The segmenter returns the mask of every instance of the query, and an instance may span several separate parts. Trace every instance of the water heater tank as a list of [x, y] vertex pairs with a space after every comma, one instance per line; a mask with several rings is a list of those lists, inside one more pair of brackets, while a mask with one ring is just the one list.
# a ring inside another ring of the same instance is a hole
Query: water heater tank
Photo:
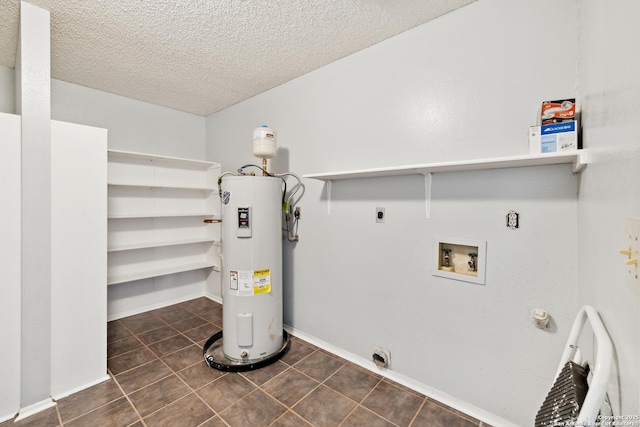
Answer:
[[260, 360], [275, 354], [283, 347], [282, 305], [283, 294], [282, 285], [282, 203], [283, 191], [281, 178], [258, 176], [225, 176], [220, 185], [222, 193], [222, 248], [223, 260], [222, 273], [223, 325], [222, 345], [224, 356], [233, 361], [246, 362]]

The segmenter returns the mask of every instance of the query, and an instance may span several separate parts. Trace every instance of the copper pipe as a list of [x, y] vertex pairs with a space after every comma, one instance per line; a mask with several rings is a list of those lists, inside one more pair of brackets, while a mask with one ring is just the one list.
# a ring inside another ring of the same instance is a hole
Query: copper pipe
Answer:
[[206, 219], [202, 221], [205, 223], [221, 223], [222, 221], [222, 219]]

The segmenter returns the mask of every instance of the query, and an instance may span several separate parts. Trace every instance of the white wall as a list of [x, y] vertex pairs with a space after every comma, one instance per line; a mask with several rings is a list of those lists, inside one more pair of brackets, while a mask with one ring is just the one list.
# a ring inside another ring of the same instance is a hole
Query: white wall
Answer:
[[109, 133], [108, 148], [113, 149], [196, 159], [205, 159], [205, 118], [195, 115], [65, 82], [52, 79], [52, 119], [108, 129]]
[[2, 285], [0, 289], [0, 340], [3, 344], [0, 354], [0, 376], [2, 383], [0, 390], [0, 422], [14, 417], [20, 408], [21, 354], [21, 190], [20, 182], [21, 172], [20, 152], [21, 148], [21, 117], [14, 115], [0, 114], [0, 179], [5, 184], [0, 186], [0, 198], [3, 202], [3, 209], [0, 209], [0, 234], [2, 238], [0, 245], [0, 271], [2, 271]]
[[[368, 359], [375, 344], [391, 349], [393, 370], [519, 425], [530, 425], [552, 382], [558, 360], [577, 307], [576, 260], [578, 179], [566, 165], [508, 170], [441, 174], [433, 176], [433, 196], [430, 221], [425, 218], [424, 182], [421, 176], [333, 182], [330, 216], [322, 182], [306, 179], [299, 242], [295, 247], [285, 244], [285, 324]], [[575, 95], [577, 50], [575, 1], [511, 2], [507, 0], [485, 0], [471, 5], [304, 76], [207, 118], [207, 159], [222, 162], [223, 170], [233, 170], [245, 163], [260, 161], [251, 156], [251, 129], [266, 122], [278, 132], [279, 154], [273, 169], [301, 174], [360, 168], [478, 158], [528, 153], [527, 130], [534, 122], [541, 101]], [[487, 240], [487, 272], [484, 286], [431, 276], [434, 235]], [[529, 322], [529, 310], [537, 305], [548, 309], [554, 321], [549, 331], [536, 330]], [[550, 48], [541, 35], [541, 28], [563, 28], [562, 49]], [[505, 215], [512, 208], [520, 213], [522, 224], [518, 231], [505, 229]], [[374, 223], [375, 206], [386, 207], [386, 223]]]
[[[205, 159], [205, 118], [195, 115], [57, 80], [51, 80], [51, 113], [52, 119], [108, 129], [108, 148], [122, 150], [194, 159]], [[113, 319], [165, 305], [173, 301], [182, 300], [202, 295], [206, 276], [205, 272], [196, 272], [111, 286], [109, 290], [109, 318]], [[13, 111], [13, 94], [14, 82], [4, 76], [13, 78], [14, 70], [0, 67], [0, 110]]]
[[15, 70], [1, 66], [0, 67], [0, 112], [4, 113], [13, 114], [15, 111]]
[[624, 283], [624, 257], [616, 252], [624, 246], [624, 228], [626, 218], [640, 218], [640, 156], [638, 136], [638, 117], [640, 113], [640, 62], [636, 42], [640, 37], [640, 5], [634, 2], [618, 1], [603, 3], [598, 1], [584, 0], [579, 2], [580, 38], [579, 96], [582, 101], [584, 145], [590, 152], [593, 161], [582, 176], [579, 199], [579, 262], [580, 304], [592, 304], [599, 312], [614, 344], [615, 352], [614, 377], [609, 390], [615, 414], [640, 415], [640, 299]]
[[[21, 115], [21, 234], [22, 238], [21, 257], [21, 299], [21, 409], [34, 405], [42, 407], [52, 404], [50, 397], [50, 366], [51, 261], [51, 187], [50, 183], [51, 159], [51, 118], [50, 61], [50, 12], [22, 1], [20, 12], [20, 26], [16, 58], [15, 87], [16, 112]], [[37, 371], [32, 366], [40, 367]]]
[[[203, 117], [144, 102], [52, 79], [52, 118], [58, 120], [108, 129], [108, 148], [129, 151], [203, 160], [205, 156], [205, 118]], [[204, 271], [196, 271], [109, 286], [108, 299], [108, 319], [112, 320], [176, 302], [201, 296], [204, 292], [206, 276]]]
[[[140, 101], [53, 79], [51, 83], [52, 101], [51, 109], [52, 119], [109, 129], [109, 148], [114, 149], [196, 159], [205, 159], [205, 118], [195, 115]], [[15, 112], [14, 81], [15, 70], [0, 66], [0, 112], [11, 114]]]
[[51, 122], [51, 187], [52, 191], [51, 274], [51, 396], [57, 399], [91, 386], [109, 378], [107, 372], [107, 255], [105, 249], [107, 245], [107, 130], [55, 121]]

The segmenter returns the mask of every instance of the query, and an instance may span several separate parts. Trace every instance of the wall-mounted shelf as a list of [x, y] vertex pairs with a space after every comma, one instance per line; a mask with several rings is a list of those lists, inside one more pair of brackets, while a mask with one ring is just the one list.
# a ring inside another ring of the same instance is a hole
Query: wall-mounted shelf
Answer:
[[458, 161], [375, 168], [346, 171], [309, 174], [302, 175], [306, 178], [310, 178], [324, 181], [376, 177], [436, 173], [481, 170], [564, 164], [573, 164], [573, 173], [580, 173], [588, 162], [586, 149], [570, 152], [554, 153], [535, 155], [525, 155]]
[[108, 246], [107, 283], [111, 285], [194, 270], [205, 269], [219, 271], [220, 233], [220, 202], [217, 190], [217, 178], [220, 173], [220, 163], [114, 150], [108, 150], [108, 210]]
[[207, 268], [211, 268], [215, 271], [220, 271], [220, 268], [213, 261], [205, 261], [203, 262], [186, 264], [140, 271], [124, 274], [108, 276], [106, 284], [111, 285], [149, 278], [172, 274], [199, 269]]
[[588, 152], [583, 149], [570, 152], [552, 153], [544, 154], [511, 156], [480, 159], [423, 164], [364, 169], [347, 171], [306, 174], [302, 177], [326, 181], [328, 215], [331, 210], [331, 185], [334, 180], [354, 179], [418, 174], [425, 176], [425, 197], [427, 218], [430, 218], [431, 174], [436, 173], [455, 172], [540, 166], [563, 164], [571, 164], [573, 173], [580, 173], [588, 163]]
[[214, 166], [221, 166], [217, 163], [206, 161], [190, 159], [159, 155], [125, 151], [108, 149], [110, 161], [120, 159], [120, 161], [125, 161], [125, 159], [130, 159], [134, 161], [139, 161], [153, 163], [162, 162], [166, 161], [167, 163], [188, 165], [189, 167], [198, 166], [204, 169], [208, 169]]
[[219, 219], [219, 215], [214, 213], [198, 212], [167, 212], [165, 213], [128, 213], [122, 214], [112, 213], [108, 214], [108, 219], [143, 218], [150, 218], [191, 217], [211, 217], [216, 220]]
[[149, 189], [173, 189], [189, 191], [196, 191], [207, 192], [218, 191], [218, 188], [206, 187], [178, 186], [162, 185], [155, 185], [135, 184], [112, 182], [108, 182], [108, 186], [113, 187], [138, 188]]
[[210, 243], [216, 246], [220, 246], [220, 241], [206, 238], [187, 238], [185, 239], [165, 240], [159, 241], [139, 242], [127, 244], [112, 245], [108, 247], [108, 252], [126, 251], [138, 249], [150, 248], [168, 246], [173, 246], [196, 243]]

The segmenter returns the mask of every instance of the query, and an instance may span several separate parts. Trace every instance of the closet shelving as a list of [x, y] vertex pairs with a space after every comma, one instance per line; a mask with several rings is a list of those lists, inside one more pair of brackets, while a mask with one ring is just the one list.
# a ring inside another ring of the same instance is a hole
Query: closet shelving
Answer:
[[216, 223], [220, 220], [220, 211], [217, 184], [220, 168], [219, 163], [115, 150], [108, 150], [108, 274], [107, 283], [110, 285], [177, 273], [192, 270], [208, 268], [219, 271], [220, 226]]

